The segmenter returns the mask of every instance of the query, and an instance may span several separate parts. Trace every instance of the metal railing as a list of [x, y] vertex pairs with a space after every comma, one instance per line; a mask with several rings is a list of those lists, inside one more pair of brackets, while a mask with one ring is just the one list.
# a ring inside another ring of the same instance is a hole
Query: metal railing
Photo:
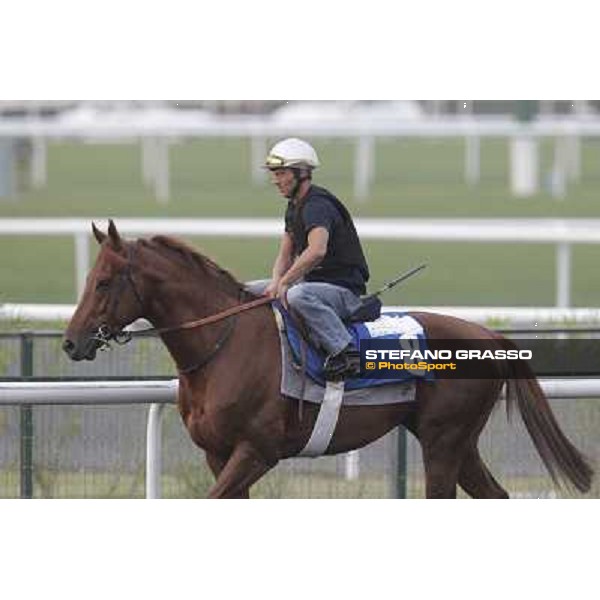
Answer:
[[[133, 404], [142, 403], [151, 405], [148, 415], [146, 441], [146, 498], [161, 498], [161, 424], [162, 412], [165, 404], [174, 403], [178, 387], [177, 380], [165, 381], [123, 381], [115, 382], [103, 381], [69, 382], [40, 381], [34, 382], [0, 382], [0, 405], [16, 405], [29, 410], [35, 405], [68, 405]], [[555, 379], [553, 380], [541, 380], [541, 385], [548, 398], [600, 398], [600, 379]], [[406, 436], [401, 434], [398, 438], [398, 469], [396, 477], [396, 497], [406, 497], [407, 466], [406, 461]], [[26, 463], [31, 453], [22, 455], [22, 474], [24, 481], [21, 487], [23, 497], [31, 497], [31, 466]], [[26, 445], [30, 435], [28, 431], [24, 433]]]
[[150, 405], [147, 422], [146, 447], [146, 498], [160, 498], [161, 456], [161, 424], [162, 414], [165, 404], [175, 404], [178, 387], [178, 380], [139, 380], [119, 381], [94, 380], [90, 381], [40, 381], [30, 382], [24, 381], [0, 382], [0, 406], [20, 406], [24, 414], [22, 418], [21, 455], [21, 497], [31, 498], [33, 494], [32, 441], [33, 405], [126, 405], [139, 404]]
[[[175, 402], [178, 386], [177, 380], [167, 376], [163, 378], [145, 376], [134, 379], [130, 376], [108, 379], [106, 375], [89, 376], [76, 381], [73, 376], [51, 378], [45, 374], [34, 378], [34, 339], [60, 338], [61, 332], [21, 332], [1, 335], [18, 341], [18, 352], [12, 352], [13, 369], [4, 369], [12, 380], [0, 382], [0, 407], [15, 406], [19, 411], [20, 497], [29, 498], [34, 496], [34, 421], [35, 412], [45, 406], [87, 406], [148, 405], [145, 432], [145, 494], [147, 498], [161, 497], [162, 465], [162, 426], [165, 407]], [[407, 486], [411, 485], [409, 473], [414, 466], [410, 457], [414, 452], [413, 446], [409, 444], [404, 430], [399, 428], [392, 451], [395, 455], [392, 468], [388, 466], [387, 478], [391, 480], [391, 495], [395, 497], [407, 497]], [[544, 379], [542, 386], [550, 398], [590, 399], [600, 397], [600, 379]], [[344, 480], [357, 480], [368, 475], [369, 468], [365, 465], [365, 456], [355, 451], [344, 456]], [[56, 362], [56, 350], [50, 349], [51, 361]], [[297, 459], [302, 465], [309, 459]], [[108, 368], [105, 372], [115, 372], [113, 368]], [[38, 351], [37, 362], [42, 363]], [[181, 435], [188, 436], [183, 430]]]

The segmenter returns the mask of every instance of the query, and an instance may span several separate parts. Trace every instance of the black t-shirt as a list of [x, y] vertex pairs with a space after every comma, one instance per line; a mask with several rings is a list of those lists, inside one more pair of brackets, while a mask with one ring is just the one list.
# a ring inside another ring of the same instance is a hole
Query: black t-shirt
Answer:
[[292, 237], [294, 248], [294, 256], [298, 256], [308, 246], [308, 233], [315, 227], [324, 227], [329, 233], [327, 252], [322, 262], [303, 277], [307, 281], [322, 281], [342, 286], [359, 295], [366, 292], [365, 284], [369, 277], [369, 271], [360, 242], [350, 215], [345, 206], [326, 189], [312, 185], [307, 194], [297, 205], [289, 200], [285, 216], [285, 229]]

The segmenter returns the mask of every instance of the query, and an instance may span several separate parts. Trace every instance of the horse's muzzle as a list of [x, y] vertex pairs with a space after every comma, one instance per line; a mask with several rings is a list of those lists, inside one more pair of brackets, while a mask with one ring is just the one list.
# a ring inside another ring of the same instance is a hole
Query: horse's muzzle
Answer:
[[67, 338], [63, 341], [62, 348], [63, 350], [69, 357], [72, 361], [90, 360], [90, 361], [95, 359], [97, 350], [100, 344], [97, 340], [92, 337], [82, 342], [77, 343]]

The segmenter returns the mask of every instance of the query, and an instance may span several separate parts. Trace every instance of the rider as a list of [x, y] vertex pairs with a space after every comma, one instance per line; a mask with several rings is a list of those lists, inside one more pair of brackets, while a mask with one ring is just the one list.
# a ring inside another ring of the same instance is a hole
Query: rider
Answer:
[[324, 368], [326, 379], [336, 380], [358, 373], [357, 349], [352, 346], [351, 337], [343, 322], [355, 312], [361, 304], [360, 295], [365, 293], [369, 270], [352, 218], [347, 209], [330, 191], [312, 184], [312, 171], [320, 165], [316, 152], [310, 144], [296, 137], [278, 142], [269, 153], [263, 166], [270, 171], [272, 182], [288, 201], [285, 217], [285, 230], [281, 239], [279, 251], [272, 268], [272, 280], [250, 283], [250, 290], [279, 299], [286, 307], [290, 307], [303, 317], [313, 343], [327, 354]]

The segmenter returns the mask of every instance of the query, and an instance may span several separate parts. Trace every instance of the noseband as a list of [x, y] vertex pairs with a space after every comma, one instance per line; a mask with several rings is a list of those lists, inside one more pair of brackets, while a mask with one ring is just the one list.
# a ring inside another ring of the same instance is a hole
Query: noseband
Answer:
[[113, 331], [108, 325], [104, 324], [99, 326], [96, 332], [91, 338], [100, 344], [99, 349], [103, 351], [111, 348], [110, 341], [113, 341], [122, 346], [132, 340], [132, 332], [121, 330]]

